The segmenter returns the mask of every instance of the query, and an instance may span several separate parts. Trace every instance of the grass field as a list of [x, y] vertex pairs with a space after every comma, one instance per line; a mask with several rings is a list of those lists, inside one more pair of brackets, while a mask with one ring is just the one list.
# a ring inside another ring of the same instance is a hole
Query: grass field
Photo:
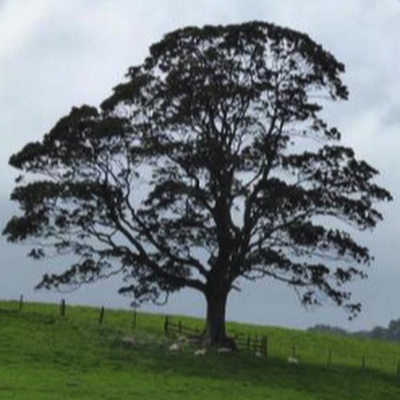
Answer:
[[[237, 354], [210, 353], [203, 357], [194, 357], [192, 347], [178, 353], [168, 351], [168, 344], [163, 332], [163, 316], [138, 314], [136, 330], [132, 328], [133, 317], [132, 312], [107, 310], [102, 325], [98, 324], [99, 310], [85, 307], [68, 307], [65, 319], [58, 317], [58, 305], [25, 304], [22, 311], [18, 311], [18, 303], [0, 302], [0, 400], [111, 399], [115, 400], [136, 399], [249, 399], [302, 400], [307, 399], [356, 400], [393, 400], [400, 399], [400, 378], [396, 376], [397, 363], [400, 358], [400, 345], [381, 342], [268, 327], [254, 326], [233, 323], [228, 326], [231, 333], [268, 335], [270, 356], [266, 359], [242, 352]], [[120, 339], [126, 335], [134, 335], [137, 343], [134, 348], [125, 348]], [[295, 345], [300, 365], [288, 364], [287, 359]], [[203, 321], [187, 318], [181, 318], [185, 326], [201, 327]], [[327, 358], [328, 348], [332, 353], [331, 368], [327, 369]], [[364, 355], [366, 368], [361, 367]]]

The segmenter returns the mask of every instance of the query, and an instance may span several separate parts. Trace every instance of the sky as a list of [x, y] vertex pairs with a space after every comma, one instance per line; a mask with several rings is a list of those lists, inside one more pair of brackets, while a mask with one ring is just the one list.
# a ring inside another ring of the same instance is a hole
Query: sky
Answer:
[[[392, 319], [400, 318], [400, 262], [399, 258], [400, 218], [400, 0], [107, 0], [0, 0], [0, 231], [17, 209], [9, 200], [17, 173], [8, 166], [8, 158], [29, 142], [40, 140], [71, 107], [84, 104], [99, 105], [123, 79], [128, 67], [140, 64], [147, 54], [149, 46], [169, 31], [188, 25], [225, 24], [257, 20], [267, 21], [307, 33], [347, 67], [343, 78], [350, 91], [350, 101], [327, 105], [325, 115], [329, 122], [341, 130], [344, 143], [354, 148], [358, 157], [367, 161], [381, 172], [377, 182], [391, 191], [395, 201], [380, 207], [386, 220], [376, 229], [361, 236], [362, 241], [371, 248], [375, 260], [369, 271], [369, 278], [353, 286], [354, 297], [363, 303], [363, 313], [351, 323], [344, 312], [329, 305], [308, 311], [301, 307], [295, 294], [291, 289], [271, 281], [265, 281], [243, 285], [241, 292], [230, 295], [227, 319], [252, 323], [304, 328], [320, 323], [338, 325], [351, 330], [369, 329], [376, 325], [386, 325]], [[43, 273], [60, 270], [68, 264], [68, 260], [58, 259], [35, 262], [25, 257], [30, 248], [22, 245], [10, 245], [0, 236], [0, 300], [18, 299], [21, 293], [31, 301], [59, 301], [60, 293], [32, 290]], [[75, 293], [62, 295], [70, 303], [112, 307], [128, 307], [131, 300], [115, 294], [119, 283], [115, 280], [84, 287]], [[158, 312], [204, 316], [204, 300], [193, 292], [184, 291], [171, 298], [169, 304], [163, 308], [147, 305], [142, 309]]]

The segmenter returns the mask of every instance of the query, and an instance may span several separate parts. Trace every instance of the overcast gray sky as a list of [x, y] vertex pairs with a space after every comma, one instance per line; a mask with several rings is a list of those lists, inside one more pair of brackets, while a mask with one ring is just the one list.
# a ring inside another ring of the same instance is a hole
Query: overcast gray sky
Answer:
[[[353, 286], [355, 297], [363, 303], [364, 311], [354, 322], [348, 322], [344, 312], [329, 306], [308, 311], [299, 306], [295, 294], [284, 286], [269, 281], [245, 285], [242, 292], [231, 296], [228, 311], [228, 319], [264, 324], [304, 327], [319, 323], [337, 324], [350, 329], [370, 328], [400, 316], [400, 145], [400, 2], [395, 0], [114, 0], [0, 0], [0, 230], [16, 209], [8, 200], [16, 174], [8, 165], [8, 157], [30, 141], [38, 140], [72, 107], [85, 103], [97, 105], [111, 92], [111, 88], [121, 81], [129, 66], [141, 63], [150, 45], [168, 31], [187, 25], [224, 24], [255, 20], [263, 20], [306, 32], [346, 65], [345, 81], [350, 89], [350, 101], [330, 105], [326, 117], [341, 130], [346, 144], [354, 147], [358, 156], [368, 161], [382, 173], [378, 181], [391, 191], [396, 200], [381, 208], [386, 219], [374, 232], [361, 237], [375, 255], [369, 279]], [[61, 268], [68, 261], [60, 259], [37, 263], [25, 258], [28, 248], [9, 244], [0, 236], [0, 299], [17, 299], [22, 292], [27, 298], [39, 301], [57, 301], [60, 294], [32, 291], [44, 271]], [[71, 302], [126, 307], [130, 301], [115, 294], [117, 282], [109, 282], [86, 288], [65, 297]], [[156, 311], [202, 315], [204, 311], [203, 299], [190, 292], [185, 292], [172, 298], [169, 305]]]

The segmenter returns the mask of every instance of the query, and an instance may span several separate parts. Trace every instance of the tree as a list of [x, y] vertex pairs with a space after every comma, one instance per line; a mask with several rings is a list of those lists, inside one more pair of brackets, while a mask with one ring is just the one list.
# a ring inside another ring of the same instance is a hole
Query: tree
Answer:
[[307, 35], [263, 22], [251, 22], [238, 25], [191, 27], [171, 32], [150, 48], [150, 54], [141, 65], [129, 69], [127, 78], [99, 108], [84, 106], [72, 109], [40, 142], [28, 144], [10, 159], [10, 164], [32, 178], [18, 180], [11, 199], [19, 203], [23, 214], [9, 220], [4, 233], [11, 242], [32, 241], [31, 257], [40, 258], [51, 253], [76, 255], [78, 261], [62, 274], [44, 276], [38, 287], [76, 286], [120, 273], [126, 283], [120, 292], [131, 294], [138, 300], [160, 301], [160, 296], [187, 287], [204, 293], [207, 305], [205, 336], [210, 345], [226, 344], [225, 311], [228, 295], [244, 279], [274, 278], [295, 288], [305, 306], [319, 304], [325, 299], [345, 308], [352, 316], [360, 310], [360, 305], [352, 301], [348, 283], [366, 275], [363, 266], [371, 262], [370, 252], [353, 238], [353, 231], [371, 229], [383, 218], [374, 204], [392, 199], [388, 192], [374, 183], [377, 171], [363, 161], [357, 160], [352, 149], [339, 145], [340, 133], [321, 118], [322, 107], [330, 100], [346, 100], [349, 92], [340, 79], [345, 67]]

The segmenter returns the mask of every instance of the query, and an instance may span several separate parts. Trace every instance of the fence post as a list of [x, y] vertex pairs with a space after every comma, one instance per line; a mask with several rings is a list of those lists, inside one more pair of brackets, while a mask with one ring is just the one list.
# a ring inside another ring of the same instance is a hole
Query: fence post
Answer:
[[365, 370], [366, 366], [366, 361], [365, 356], [362, 356], [362, 369]]
[[397, 362], [396, 375], [397, 381], [400, 385], [400, 362]]
[[332, 354], [331, 349], [328, 350], [328, 356], [327, 367], [329, 370], [331, 366], [331, 362]]
[[293, 358], [296, 358], [297, 355], [296, 346], [293, 346], [292, 350], [292, 354]]
[[180, 320], [178, 324], [178, 330], [180, 336], [182, 333], [182, 323]]
[[254, 346], [254, 352], [257, 352], [258, 350], [258, 334], [255, 335]]
[[250, 351], [250, 347], [251, 341], [250, 335], [247, 335], [247, 339], [246, 343], [247, 347], [247, 351]]
[[19, 311], [21, 311], [23, 307], [23, 303], [24, 299], [22, 294], [20, 297], [19, 304]]
[[66, 304], [65, 299], [61, 299], [60, 308], [60, 315], [63, 319], [65, 317], [66, 313]]
[[164, 327], [164, 331], [166, 336], [168, 336], [169, 330], [169, 318], [167, 315], [165, 318]]
[[134, 311], [133, 322], [133, 329], [136, 329], [137, 323], [137, 311], [135, 307]]
[[267, 359], [269, 355], [268, 340], [268, 336], [265, 336], [264, 349], [265, 356]]
[[266, 356], [266, 336], [264, 335], [262, 335], [261, 341], [260, 352], [261, 352], [263, 356]]
[[103, 321], [105, 312], [105, 310], [104, 306], [102, 306], [100, 311], [99, 322], [98, 320], [99, 324], [100, 325], [101, 325]]

